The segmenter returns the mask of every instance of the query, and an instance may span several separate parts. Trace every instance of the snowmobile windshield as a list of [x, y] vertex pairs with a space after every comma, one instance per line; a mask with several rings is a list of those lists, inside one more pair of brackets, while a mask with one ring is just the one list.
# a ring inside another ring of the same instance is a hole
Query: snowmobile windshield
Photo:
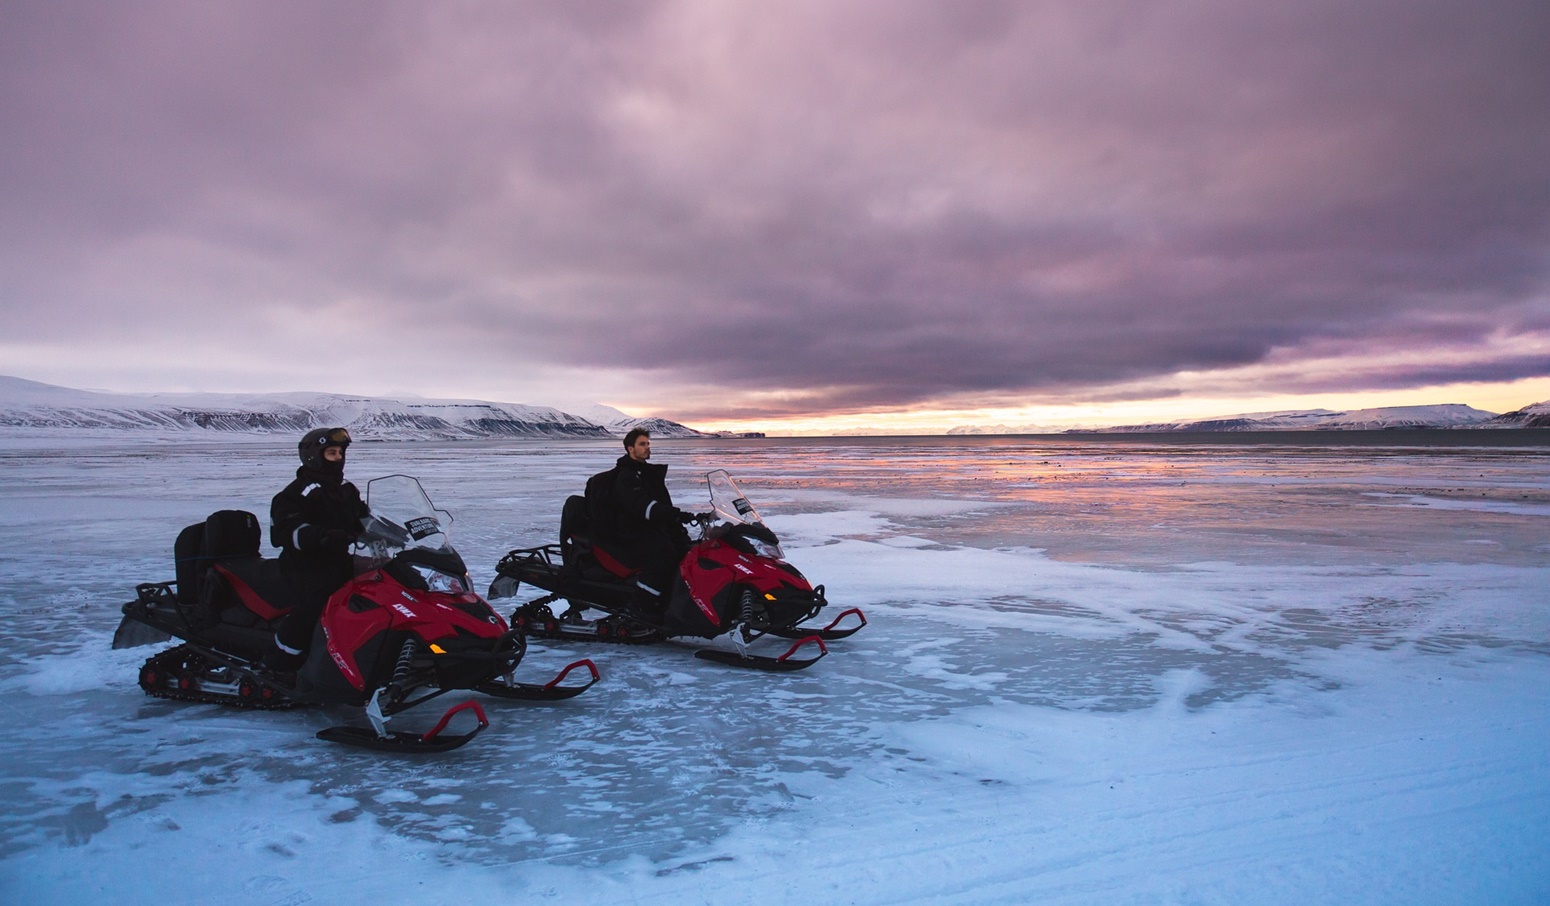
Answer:
[[451, 551], [446, 531], [452, 520], [450, 514], [436, 509], [416, 478], [404, 475], [391, 475], [370, 480], [367, 484], [366, 502], [372, 514], [363, 521], [361, 542], [371, 547], [377, 556], [389, 556], [398, 550], [415, 549], [434, 551]]
[[725, 470], [716, 470], [707, 475], [712, 508], [720, 523], [707, 531], [707, 537], [721, 538], [750, 554], [775, 559], [784, 559], [784, 554], [773, 531], [766, 526], [758, 513], [734, 479]]
[[734, 524], [744, 524], [749, 525], [762, 524], [762, 520], [758, 513], [734, 479], [724, 470], [711, 471], [707, 476], [712, 508], [721, 521]]

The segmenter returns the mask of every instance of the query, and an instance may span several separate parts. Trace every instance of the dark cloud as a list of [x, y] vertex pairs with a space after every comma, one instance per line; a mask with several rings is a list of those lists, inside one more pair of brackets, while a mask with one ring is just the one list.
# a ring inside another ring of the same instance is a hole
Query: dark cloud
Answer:
[[[1458, 383], [1476, 383], [1515, 381], [1525, 375], [1541, 375], [1550, 373], [1550, 355], [1522, 355], [1518, 356], [1506, 356], [1479, 362], [1424, 364], [1407, 367], [1395, 367], [1373, 372], [1362, 381], [1364, 385], [1377, 388], [1400, 388]], [[1327, 383], [1323, 386], [1310, 379], [1300, 389], [1311, 390], [1342, 389]]]
[[1353, 366], [1339, 372], [1345, 390], [1547, 375], [1546, 358], [1485, 341], [1550, 331], [1550, 8], [1541, 2], [1184, 3], [798, 2], [761, 6], [679, 3], [8, 2], [0, 12], [0, 279], [13, 346], [74, 343], [98, 330], [132, 338], [199, 335], [239, 324], [250, 341], [278, 347], [319, 311], [368, 319], [361, 336], [409, 344], [429, 329], [467, 353], [445, 366], [447, 383], [538, 388], [545, 373], [614, 375], [611, 391], [706, 418], [906, 407], [975, 399], [1114, 399], [1181, 373], [1233, 369], [1340, 341], [1350, 350], [1478, 346], [1474, 359], [1441, 369]]

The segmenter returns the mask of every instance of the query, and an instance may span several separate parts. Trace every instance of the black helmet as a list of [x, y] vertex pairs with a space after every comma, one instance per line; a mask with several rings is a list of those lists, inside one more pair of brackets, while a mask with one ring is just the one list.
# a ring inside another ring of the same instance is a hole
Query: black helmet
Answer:
[[348, 430], [342, 427], [314, 429], [305, 434], [298, 445], [299, 456], [303, 465], [312, 468], [316, 468], [321, 465], [323, 452], [327, 447], [334, 446], [339, 447], [343, 452], [351, 442]]

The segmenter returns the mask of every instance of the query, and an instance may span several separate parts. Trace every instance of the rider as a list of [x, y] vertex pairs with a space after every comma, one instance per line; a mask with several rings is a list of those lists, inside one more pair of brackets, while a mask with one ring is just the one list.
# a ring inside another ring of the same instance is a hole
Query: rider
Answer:
[[275, 647], [264, 659], [267, 666], [280, 671], [296, 671], [304, 660], [321, 613], [330, 595], [353, 576], [352, 560], [349, 550], [369, 512], [356, 487], [344, 479], [345, 454], [351, 440], [346, 428], [317, 428], [304, 435], [297, 447], [301, 461], [296, 478], [273, 498], [271, 509], [271, 543], [280, 549], [281, 571], [291, 588], [295, 605], [275, 632]]
[[696, 520], [695, 515], [675, 508], [665, 484], [667, 465], [650, 464], [651, 444], [649, 431], [636, 427], [626, 434], [623, 441], [626, 452], [618, 460], [613, 470], [597, 477], [611, 476], [602, 482], [607, 500], [591, 500], [593, 529], [622, 562], [640, 569], [636, 583], [640, 593], [638, 603], [661, 612], [671, 591], [674, 572], [688, 549], [689, 538], [683, 524]]

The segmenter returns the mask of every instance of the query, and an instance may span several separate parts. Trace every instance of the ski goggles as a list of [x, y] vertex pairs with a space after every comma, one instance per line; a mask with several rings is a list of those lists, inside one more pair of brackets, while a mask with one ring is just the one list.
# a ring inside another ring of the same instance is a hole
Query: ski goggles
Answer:
[[349, 432], [344, 428], [336, 428], [330, 430], [325, 434], [319, 437], [317, 442], [320, 447], [333, 446], [348, 446], [351, 442], [351, 438]]

